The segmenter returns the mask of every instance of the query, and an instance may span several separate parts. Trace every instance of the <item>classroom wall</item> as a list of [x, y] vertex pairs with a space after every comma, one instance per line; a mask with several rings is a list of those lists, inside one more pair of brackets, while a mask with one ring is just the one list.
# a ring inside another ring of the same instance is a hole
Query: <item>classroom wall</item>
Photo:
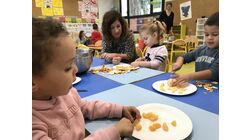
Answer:
[[174, 20], [174, 25], [178, 25], [180, 22], [187, 25], [187, 29], [186, 31], [187, 35], [190, 31], [191, 35], [195, 35], [196, 27], [196, 20], [197, 18], [201, 18], [201, 16], [207, 16], [207, 17], [214, 13], [214, 12], [219, 11], [219, 0], [191, 0], [192, 14], [192, 18], [190, 19], [185, 20], [181, 21], [180, 18], [180, 5], [181, 3], [189, 1], [190, 0], [173, 0], [172, 2], [173, 6], [172, 9], [175, 15]]
[[[63, 4], [64, 14], [66, 16], [74, 16], [81, 17], [81, 13], [78, 10], [78, 1], [80, 0], [62, 0]], [[117, 2], [120, 0], [98, 0], [99, 17], [99, 19], [103, 20], [102, 19], [102, 18], [105, 12], [110, 10], [111, 9], [118, 9], [119, 4]], [[35, 0], [32, 0], [32, 16], [41, 16], [41, 8], [35, 7]]]

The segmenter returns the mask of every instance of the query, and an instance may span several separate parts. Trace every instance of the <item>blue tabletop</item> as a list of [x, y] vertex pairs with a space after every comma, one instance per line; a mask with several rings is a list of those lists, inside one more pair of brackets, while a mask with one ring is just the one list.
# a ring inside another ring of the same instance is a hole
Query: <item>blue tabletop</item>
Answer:
[[[85, 99], [92, 100], [101, 100], [109, 102], [117, 103], [123, 105], [127, 105], [138, 106], [149, 103], [159, 103], [168, 105], [173, 106], [183, 111], [189, 116], [191, 120], [193, 125], [193, 129], [192, 133], [189, 137], [189, 139], [194, 140], [214, 140], [219, 139], [219, 132], [218, 115], [204, 110], [185, 103], [181, 102], [160, 94], [155, 94], [155, 92], [130, 84], [124, 85], [108, 90], [99, 93], [91, 96], [86, 97]], [[106, 120], [101, 119], [103, 120], [86, 121], [86, 129], [92, 133], [93, 132], [100, 128], [106, 127], [117, 122], [117, 120]]]
[[[188, 95], [184, 96], [174, 96], [161, 93], [153, 89], [152, 84], [157, 81], [162, 80], [166, 80], [170, 78], [170, 74], [169, 73], [166, 73], [150, 78], [137, 82], [133, 83], [135, 85], [154, 92], [162, 95], [167, 96], [174, 99], [203, 109], [209, 111], [213, 113], [219, 114], [219, 90], [217, 89], [213, 91], [215, 92], [210, 92], [202, 88], [198, 87], [197, 91], [193, 94]], [[194, 83], [196, 81], [190, 81], [190, 83]], [[218, 85], [217, 86], [218, 88]]]
[[82, 90], [83, 89], [88, 91], [86, 92], [79, 92], [79, 94], [81, 97], [85, 97], [91, 95], [107, 90], [111, 89], [115, 87], [117, 87], [123, 85], [117, 82], [106, 78], [96, 74], [92, 74], [91, 72], [86, 72], [86, 73], [79, 75], [80, 74], [76, 75], [81, 78], [81, 81], [73, 86], [78, 90]]
[[108, 64], [106, 60], [105, 62], [105, 59], [98, 58], [94, 57], [93, 60], [91, 67], [99, 66], [104, 64]]

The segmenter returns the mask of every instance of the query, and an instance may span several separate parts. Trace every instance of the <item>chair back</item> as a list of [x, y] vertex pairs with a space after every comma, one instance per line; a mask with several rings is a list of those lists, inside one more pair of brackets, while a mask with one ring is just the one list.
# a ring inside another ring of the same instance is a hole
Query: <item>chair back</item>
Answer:
[[142, 52], [142, 56], [145, 56], [145, 53], [148, 47], [147, 45]]
[[96, 40], [95, 46], [99, 46], [98, 47], [100, 46], [101, 48], [102, 44], [102, 40], [98, 40], [97, 42]]
[[168, 57], [166, 57], [165, 64], [166, 64], [165, 67], [165, 72], [169, 72], [169, 65], [170, 65]]
[[171, 51], [183, 51], [181, 50], [186, 51], [187, 51], [187, 44], [185, 40], [181, 39], [176, 39], [178, 40], [174, 40], [172, 43], [171, 47]]
[[187, 42], [187, 46], [188, 52], [193, 50], [197, 48], [198, 46], [198, 38], [195, 36], [186, 36], [185, 41]]
[[187, 53], [187, 44], [185, 40], [181, 39], [176, 39], [178, 40], [174, 40], [172, 43], [171, 48], [170, 62], [172, 65], [173, 61], [173, 57], [174, 53]]

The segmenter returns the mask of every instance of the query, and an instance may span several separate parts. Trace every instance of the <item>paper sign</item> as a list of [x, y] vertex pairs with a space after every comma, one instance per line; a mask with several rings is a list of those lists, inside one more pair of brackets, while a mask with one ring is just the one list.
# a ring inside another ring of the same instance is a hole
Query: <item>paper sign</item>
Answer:
[[53, 10], [54, 15], [64, 15], [64, 13], [63, 8], [60, 8], [54, 7]]
[[53, 16], [53, 9], [51, 8], [44, 8], [42, 7], [41, 9], [43, 17], [44, 16]]

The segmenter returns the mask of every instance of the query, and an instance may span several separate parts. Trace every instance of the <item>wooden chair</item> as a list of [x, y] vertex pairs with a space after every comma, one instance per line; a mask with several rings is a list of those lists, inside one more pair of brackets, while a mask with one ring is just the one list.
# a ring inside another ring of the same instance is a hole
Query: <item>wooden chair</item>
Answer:
[[167, 57], [165, 61], [166, 65], [165, 68], [165, 72], [169, 72], [169, 65], [170, 65], [168, 57]]
[[181, 39], [176, 39], [178, 40], [174, 40], [172, 43], [171, 48], [170, 62], [172, 65], [173, 61], [172, 63], [173, 60], [173, 57], [174, 53], [187, 53], [187, 44], [185, 40]]
[[142, 52], [142, 56], [145, 56], [145, 53], [148, 47], [147, 45]]
[[143, 57], [143, 53], [141, 49], [138, 47], [136, 47], [136, 53], [138, 57]]
[[198, 38], [195, 36], [186, 36], [184, 40], [186, 41], [187, 45], [187, 51], [189, 52], [197, 48], [198, 46]]
[[97, 42], [96, 40], [95, 46], [100, 46], [101, 48], [102, 44], [102, 40], [98, 40]]
[[[97, 47], [102, 47], [102, 40], [99, 40], [95, 42], [94, 46]], [[94, 52], [94, 56], [99, 58], [100, 56], [100, 50], [94, 49], [95, 53]]]

